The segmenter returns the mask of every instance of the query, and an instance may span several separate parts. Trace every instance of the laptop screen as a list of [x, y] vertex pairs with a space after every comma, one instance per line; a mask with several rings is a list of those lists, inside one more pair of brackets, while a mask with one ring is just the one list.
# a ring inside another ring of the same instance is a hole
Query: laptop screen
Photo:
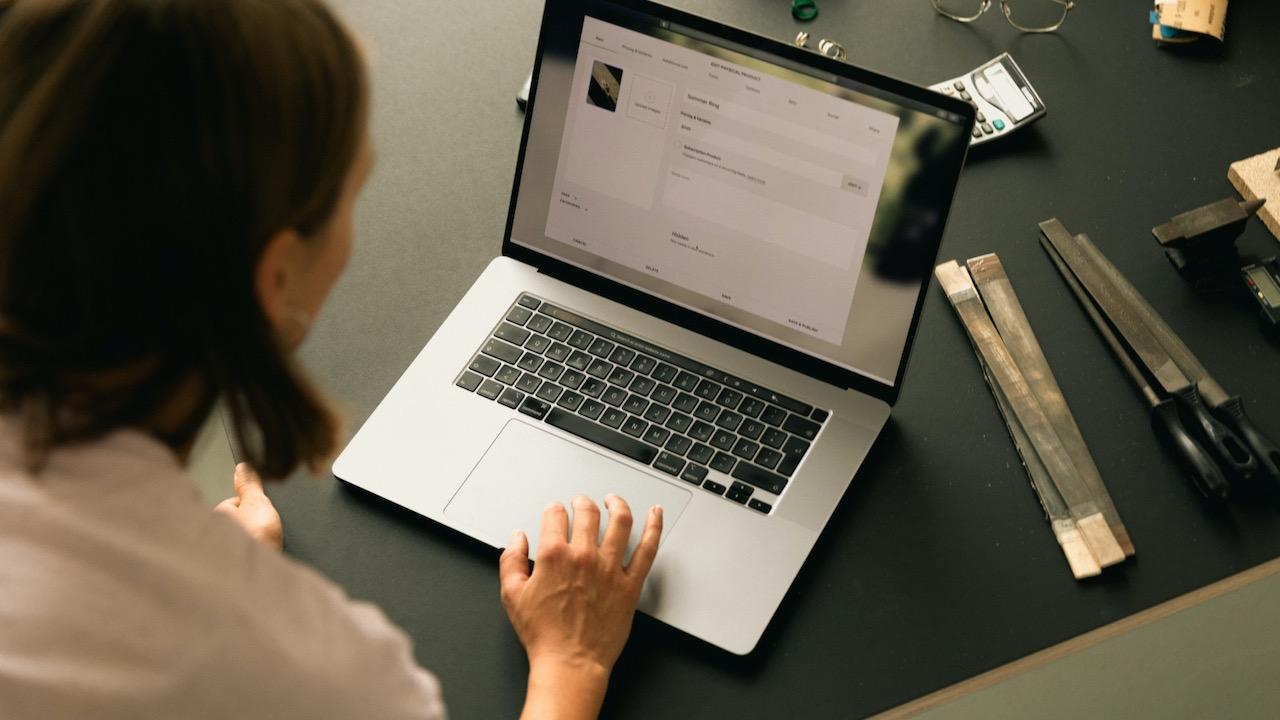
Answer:
[[587, 2], [580, 26], [547, 28], [509, 240], [891, 387], [896, 381], [969, 136], [963, 116], [661, 19]]

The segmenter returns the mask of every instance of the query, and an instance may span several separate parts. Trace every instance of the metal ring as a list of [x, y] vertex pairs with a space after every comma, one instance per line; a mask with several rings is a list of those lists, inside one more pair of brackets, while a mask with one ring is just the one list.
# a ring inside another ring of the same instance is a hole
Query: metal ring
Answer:
[[824, 38], [818, 41], [818, 49], [820, 53], [830, 58], [841, 61], [847, 59], [847, 53], [842, 45], [832, 40]]
[[793, 43], [796, 47], [805, 48], [807, 45], [809, 37], [809, 32], [801, 31], [797, 33]]
[[818, 13], [818, 9], [815, 0], [792, 0], [791, 7], [791, 14], [796, 20], [805, 21], [810, 21], [817, 17]]

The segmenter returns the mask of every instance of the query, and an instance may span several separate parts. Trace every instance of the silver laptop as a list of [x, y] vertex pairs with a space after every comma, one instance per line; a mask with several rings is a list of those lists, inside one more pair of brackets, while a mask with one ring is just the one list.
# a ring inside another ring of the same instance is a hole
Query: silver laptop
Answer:
[[752, 651], [888, 416], [900, 387], [923, 296], [973, 127], [974, 111], [964, 102], [668, 8], [636, 0], [549, 0], [546, 6], [502, 255], [493, 260], [338, 458], [335, 476], [498, 548], [520, 527], [536, 548], [541, 513], [549, 502], [617, 493], [640, 515], [656, 503], [666, 510], [662, 546], [640, 602], [641, 611], [737, 655]]

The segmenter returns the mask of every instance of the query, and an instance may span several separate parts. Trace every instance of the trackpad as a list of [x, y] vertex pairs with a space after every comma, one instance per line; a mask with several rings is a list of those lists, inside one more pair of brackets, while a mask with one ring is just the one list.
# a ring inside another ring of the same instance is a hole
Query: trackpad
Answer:
[[653, 505], [663, 506], [663, 541], [675, 526], [692, 496], [690, 492], [592, 449], [585, 448], [523, 422], [514, 419], [508, 423], [445, 509], [445, 515], [461, 530], [498, 547], [505, 547], [512, 531], [521, 528], [529, 538], [531, 559], [536, 556], [543, 511], [550, 502], [559, 501], [567, 508], [572, 522], [572, 498], [585, 494], [601, 507], [601, 538], [609, 515], [603, 505], [603, 497], [611, 492], [625, 500], [631, 508], [634, 520], [627, 551], [628, 559], [640, 537], [648, 510]]

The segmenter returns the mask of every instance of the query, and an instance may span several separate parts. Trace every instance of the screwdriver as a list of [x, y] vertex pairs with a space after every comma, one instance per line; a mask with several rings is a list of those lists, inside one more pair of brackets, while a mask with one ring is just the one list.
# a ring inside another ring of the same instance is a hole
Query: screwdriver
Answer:
[[1151, 419], [1153, 430], [1166, 445], [1177, 454], [1190, 478], [1198, 490], [1207, 497], [1222, 499], [1228, 494], [1229, 485], [1217, 465], [1186, 429], [1180, 416], [1175, 398], [1171, 397], [1162, 400], [1133, 361], [1127, 350], [1101, 315], [1091, 298], [1048, 240], [1041, 236], [1040, 242], [1068, 286], [1129, 377], [1137, 386], [1152, 409]]

